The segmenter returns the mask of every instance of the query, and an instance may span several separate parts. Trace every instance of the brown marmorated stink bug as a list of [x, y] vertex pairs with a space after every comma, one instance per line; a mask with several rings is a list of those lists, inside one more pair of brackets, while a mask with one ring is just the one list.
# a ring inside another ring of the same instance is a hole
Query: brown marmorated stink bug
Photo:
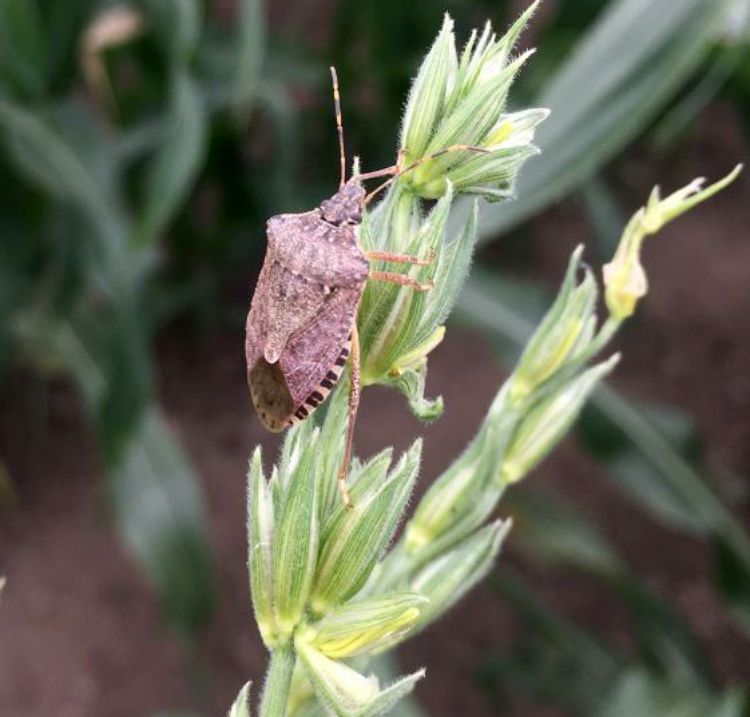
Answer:
[[[426, 161], [451, 151], [466, 150], [487, 153], [486, 149], [464, 145], [455, 145], [420, 159], [405, 168], [401, 166], [402, 150], [396, 165], [377, 171], [356, 174], [346, 181], [346, 164], [338, 82], [333, 66], [332, 73], [341, 170], [339, 191], [309, 212], [272, 216], [267, 223], [267, 250], [247, 318], [245, 346], [248, 382], [253, 403], [264, 426], [275, 433], [308, 418], [326, 399], [350, 360], [349, 414], [344, 458], [338, 476], [340, 490], [346, 506], [351, 506], [346, 479], [351, 456], [353, 433], [360, 393], [360, 358], [356, 319], [360, 298], [368, 280], [388, 281], [423, 291], [432, 287], [403, 274], [370, 270], [370, 261], [375, 260], [406, 264], [427, 265], [432, 259], [384, 252], [364, 252], [358, 238], [363, 209], [372, 198], [396, 177]], [[391, 178], [368, 195], [362, 185], [364, 180], [387, 176]]]

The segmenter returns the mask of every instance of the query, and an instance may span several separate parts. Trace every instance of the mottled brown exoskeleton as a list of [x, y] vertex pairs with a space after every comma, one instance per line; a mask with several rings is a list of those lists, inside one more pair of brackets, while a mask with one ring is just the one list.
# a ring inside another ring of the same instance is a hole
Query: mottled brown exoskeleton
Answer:
[[[335, 71], [331, 68], [341, 164], [340, 190], [313, 210], [298, 214], [282, 214], [269, 218], [267, 225], [267, 250], [247, 319], [245, 345], [248, 381], [253, 403], [264, 425], [272, 431], [279, 431], [309, 417], [326, 398], [339, 379], [349, 359], [351, 368], [348, 424], [344, 459], [338, 476], [341, 493], [347, 506], [351, 505], [346, 485], [346, 477], [351, 457], [353, 433], [360, 393], [359, 343], [356, 322], [359, 301], [368, 280], [390, 281], [422, 291], [432, 287], [403, 274], [370, 270], [372, 260], [425, 265], [431, 260], [406, 255], [363, 251], [358, 238], [363, 209], [368, 201], [398, 175], [417, 166], [422, 160], [403, 169], [400, 161], [392, 167], [347, 178], [338, 84]], [[364, 180], [386, 176], [391, 178], [368, 196], [362, 184]], [[437, 154], [456, 149], [476, 149], [457, 145]]]

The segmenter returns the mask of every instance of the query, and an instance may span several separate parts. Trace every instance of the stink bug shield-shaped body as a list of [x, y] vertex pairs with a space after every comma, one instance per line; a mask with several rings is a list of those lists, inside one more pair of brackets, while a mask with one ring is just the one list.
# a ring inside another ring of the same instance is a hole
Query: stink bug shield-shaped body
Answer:
[[348, 426], [344, 457], [338, 477], [341, 493], [346, 504], [351, 505], [346, 486], [346, 475], [351, 456], [353, 433], [359, 399], [359, 342], [355, 318], [367, 278], [396, 282], [422, 291], [430, 287], [404, 275], [370, 271], [369, 259], [422, 264], [422, 260], [409, 256], [363, 251], [357, 238], [366, 193], [359, 179], [383, 175], [375, 172], [354, 177], [342, 185], [337, 193], [309, 213], [276, 215], [267, 222], [268, 247], [247, 320], [245, 345], [249, 386], [253, 403], [264, 425], [272, 431], [279, 431], [306, 418], [324, 401], [340, 377], [351, 353], [351, 372]]
[[358, 241], [358, 231], [365, 192], [360, 182], [353, 178], [332, 197], [310, 213], [277, 215], [268, 221], [268, 248], [247, 319], [246, 334], [246, 354], [249, 384], [253, 403], [264, 425], [272, 431], [278, 431], [308, 416], [325, 398], [341, 375], [350, 350], [350, 339], [359, 301], [369, 274], [369, 262]]

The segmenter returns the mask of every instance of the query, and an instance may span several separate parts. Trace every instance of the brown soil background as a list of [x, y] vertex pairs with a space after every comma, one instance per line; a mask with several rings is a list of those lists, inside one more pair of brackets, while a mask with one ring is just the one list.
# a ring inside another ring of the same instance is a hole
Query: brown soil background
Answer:
[[[160, 388], [170, 422], [203, 478], [221, 597], [215, 618], [201, 641], [198, 679], [186, 678], [196, 667], [162, 621], [153, 594], [108, 527], [93, 436], [83, 420], [78, 400], [67, 385], [41, 386], [22, 372], [5, 388], [0, 418], [0, 450], [17, 490], [17, 505], [0, 516], [0, 566], [9, 581], [0, 611], [0, 714], [4, 717], [129, 717], [187, 708], [208, 715], [222, 715], [245, 679], [261, 680], [265, 658], [252, 620], [245, 564], [244, 473], [250, 448], [261, 441], [270, 459], [278, 443], [261, 430], [246, 397], [240, 332], [199, 342], [178, 330], [159, 341]], [[630, 396], [666, 402], [691, 414], [705, 440], [707, 465], [750, 476], [750, 240], [750, 182], [746, 177], [728, 192], [676, 224], [647, 247], [646, 260], [652, 287], [638, 318], [618, 342], [625, 356], [614, 382]], [[750, 681], [750, 648], [719, 609], [710, 584], [706, 546], [658, 526], [617, 492], [600, 467], [568, 440], [530, 479], [540, 487], [565, 496], [601, 526], [637, 572], [691, 622], [709, 652], [723, 685]], [[426, 429], [411, 418], [399, 397], [377, 388], [365, 394], [357, 440], [358, 452], [365, 456], [390, 443], [403, 448], [420, 432], [426, 438], [422, 488], [466, 445], [506, 372], [480, 336], [454, 328], [431, 360], [429, 392], [444, 394], [447, 410], [443, 419]], [[483, 658], [524, 633], [507, 606], [485, 587], [478, 588], [436, 627], [407, 645], [400, 655], [405, 669], [428, 665], [428, 676], [416, 692], [429, 715], [498, 715], [475, 677]], [[634, 208], [657, 177], [667, 187], [680, 186], [696, 174], [721, 175], [741, 156], [744, 145], [728, 107], [716, 107], [678, 162], [664, 164], [638, 156], [624, 160], [623, 172]], [[568, 616], [624, 645], [630, 640], [627, 616], [600, 586], [579, 576], [533, 565], [514, 552], [512, 535], [502, 559], [520, 569], [536, 590]], [[576, 206], [569, 203], [545, 212], [529, 229], [536, 275], [553, 286], [560, 278], [570, 249], [588, 233]], [[750, 530], [746, 482], [725, 481], [718, 488], [735, 498], [738, 513]], [[559, 715], [519, 699], [512, 714], [527, 717]], [[487, 254], [502, 261], [506, 240]]]

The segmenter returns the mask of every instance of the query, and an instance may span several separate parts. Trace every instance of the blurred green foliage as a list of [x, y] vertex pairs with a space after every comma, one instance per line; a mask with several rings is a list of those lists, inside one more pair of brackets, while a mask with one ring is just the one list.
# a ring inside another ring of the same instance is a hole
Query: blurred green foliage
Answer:
[[[0, 337], [0, 376], [20, 362], [47, 376], [68, 374], [79, 388], [98, 436], [117, 529], [159, 591], [170, 621], [182, 634], [191, 635], [210, 617], [214, 594], [199, 481], [162, 416], [154, 391], [153, 337], [179, 316], [203, 330], [240, 325], [248, 301], [247, 278], [262, 256], [265, 217], [312, 206], [336, 185], [337, 163], [326, 66], [335, 61], [341, 77], [347, 140], [369, 170], [392, 162], [397, 127], [409, 79], [447, 10], [465, 32], [489, 18], [500, 27], [517, 9], [508, 1], [363, 0], [333, 3], [322, 21], [314, 3], [289, 11], [268, 33], [260, 0], [205, 4], [195, 0], [137, 0], [126, 4], [137, 29], [100, 46], [90, 40], [117, 7], [102, 0], [0, 0]], [[702, 109], [717, 95], [731, 102], [750, 128], [750, 64], [747, 60], [748, 0], [546, 0], [532, 37], [539, 51], [512, 94], [518, 104], [548, 105], [553, 111], [538, 139], [544, 153], [523, 174], [517, 202], [483, 209], [482, 231], [489, 242], [566, 193], [580, 190], [595, 234], [604, 242], [620, 233], [615, 157], [639, 137], [658, 152], [674, 151]], [[567, 689], [577, 693], [574, 713], [647, 714], [646, 704], [688, 715], [675, 701], [695, 694], [696, 714], [734, 715], [739, 698], [705, 681], [700, 650], [688, 628], [599, 541], [573, 537], [587, 530], [579, 516], [562, 521], [531, 498], [527, 508], [551, 517], [527, 524], [558, 529], [563, 541], [518, 530], [532, 551], [576, 569], [586, 569], [612, 585], [638, 617], [639, 655], [616, 655], [545, 608], [532, 609], [547, 643], [491, 672], [495, 682], [526, 680], [555, 638], [566, 676], [601, 677], [600, 690], [589, 699], [582, 683], [572, 678]], [[667, 525], [709, 541], [714, 549], [715, 587], [739, 625], [750, 630], [750, 551], [747, 534], [709, 486], [704, 466], [687, 455], [674, 423], [609, 391], [602, 391], [581, 423], [581, 440], [640, 505]], [[462, 298], [464, 312], [505, 349], [522, 338], [539, 290], [486, 274], [474, 279]], [[520, 610], [531, 611], [534, 601], [511, 578], [497, 588]], [[567, 700], [559, 680], [550, 682], [547, 695]], [[700, 675], [689, 692], [673, 676]]]
[[160, 414], [154, 395], [151, 343], [155, 332], [181, 302], [180, 294], [166, 291], [161, 278], [164, 233], [192, 190], [206, 160], [211, 117], [221, 114], [241, 134], [259, 76], [263, 35], [260, 6], [251, 0], [241, 7], [243, 21], [233, 30], [210, 24], [197, 1], [143, 2], [121, 7], [90, 1], [65, 4], [4, 0], [0, 4], [0, 123], [2, 146], [0, 173], [5, 191], [0, 198], [1, 273], [0, 350], [6, 365], [12, 349], [45, 373], [66, 372], [77, 382], [98, 433], [117, 528], [161, 594], [169, 621], [187, 636], [207, 621], [214, 598], [199, 482]]

